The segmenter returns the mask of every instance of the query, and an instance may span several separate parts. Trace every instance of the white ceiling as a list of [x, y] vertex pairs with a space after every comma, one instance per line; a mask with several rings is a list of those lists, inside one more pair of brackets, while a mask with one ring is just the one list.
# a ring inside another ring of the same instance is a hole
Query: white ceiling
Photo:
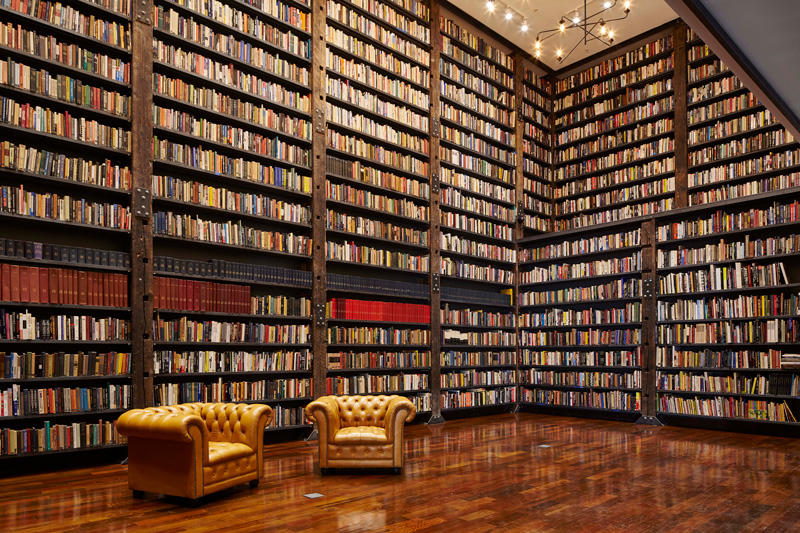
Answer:
[[[560, 18], [578, 10], [582, 19], [584, 5], [582, 0], [498, 0], [494, 14], [488, 11], [486, 0], [449, 0], [453, 4], [510, 41], [533, 55], [536, 36], [539, 31], [557, 28]], [[675, 12], [662, 0], [631, 0], [631, 10], [627, 19], [607, 24], [614, 32], [614, 44], [620, 43], [677, 18]], [[570, 29], [543, 42], [540, 60], [550, 68], [557, 70], [607, 48], [604, 44], [594, 41], [585, 46], [582, 41], [583, 31], [579, 29]], [[618, 0], [615, 7], [602, 15], [605, 19], [623, 16], [623, 0]], [[562, 47], [565, 55], [580, 39], [581, 43], [565, 61], [559, 63], [556, 58], [556, 50]], [[587, 10], [589, 14], [602, 10], [603, 0], [587, 0]], [[522, 22], [516, 12], [527, 18], [530, 28], [524, 34], [520, 29]], [[511, 21], [506, 21], [504, 17], [505, 12], [504, 5], [512, 9], [513, 17]]]

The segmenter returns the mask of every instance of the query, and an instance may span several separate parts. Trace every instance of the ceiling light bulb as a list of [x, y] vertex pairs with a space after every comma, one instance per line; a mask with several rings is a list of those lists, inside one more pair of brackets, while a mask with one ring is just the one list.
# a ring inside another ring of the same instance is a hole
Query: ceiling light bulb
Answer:
[[572, 22], [577, 25], [580, 21], [580, 17], [576, 15], [572, 18]]
[[527, 32], [529, 28], [529, 26], [527, 20], [524, 20], [521, 26], [521, 31], [523, 32]]
[[559, 26], [559, 31], [563, 33], [565, 30], [565, 25], [562, 21]]
[[486, 7], [489, 12], [493, 13], [495, 10], [495, 4], [494, 0], [488, 0], [486, 4]]
[[556, 54], [558, 59], [561, 59], [563, 52], [563, 50], [561, 49], [557, 49]]
[[541, 45], [541, 41], [537, 38], [537, 40], [535, 42], [535, 47], [536, 49], [540, 49]]
[[541, 50], [539, 49], [537, 49], [535, 53], [535, 56], [538, 58], [542, 57], [541, 56]]
[[614, 33], [611, 29], [610, 31], [609, 29], [608, 34], [609, 39], [613, 39], [614, 35]]
[[505, 13], [505, 19], [506, 21], [510, 21], [512, 19], [513, 15], [511, 11], [509, 10], [508, 9]]
[[631, 4], [630, 0], [626, 0], [624, 3], [624, 8], [627, 10], [629, 10], [631, 6]]
[[604, 24], [601, 24], [600, 27], [600, 33], [601, 35], [605, 35], [607, 33], [607, 29]]
[[607, 0], [603, 3], [603, 7], [604, 9], [608, 9], [612, 6], [612, 2]]

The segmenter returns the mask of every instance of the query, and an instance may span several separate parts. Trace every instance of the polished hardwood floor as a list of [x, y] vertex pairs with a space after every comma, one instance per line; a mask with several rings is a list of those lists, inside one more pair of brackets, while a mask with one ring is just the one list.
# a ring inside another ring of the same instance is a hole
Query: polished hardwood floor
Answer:
[[[114, 465], [0, 479], [0, 532], [104, 531], [195, 532], [249, 531], [329, 532], [437, 532], [464, 533], [498, 531], [671, 531], [680, 532], [753, 531], [800, 531], [800, 440], [670, 427], [641, 426], [628, 423], [520, 413], [459, 420], [433, 426], [415, 425], [407, 427], [406, 464], [404, 474], [336, 475], [321, 477], [315, 465], [316, 442], [293, 442], [266, 446], [265, 475], [257, 489], [235, 488], [207, 498], [197, 508], [170, 498], [133, 499], [126, 485], [126, 466]], [[317, 500], [303, 497], [315, 491], [324, 495]]]

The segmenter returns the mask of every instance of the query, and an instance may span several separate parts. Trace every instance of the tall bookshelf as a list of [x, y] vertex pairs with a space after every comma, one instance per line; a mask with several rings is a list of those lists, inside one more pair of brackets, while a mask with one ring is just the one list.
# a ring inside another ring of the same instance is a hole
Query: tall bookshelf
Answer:
[[514, 229], [516, 214], [516, 160], [515, 63], [510, 51], [458, 17], [443, 10], [438, 19], [440, 40], [440, 166], [441, 330], [441, 406], [444, 413], [490, 406], [513, 405], [516, 400], [515, 374], [516, 326], [511, 298], [515, 262]]
[[[4, 23], [0, 46], [0, 198], [0, 394], [0, 459], [122, 448], [125, 444], [114, 428], [115, 417], [134, 404], [131, 370], [131, 308], [127, 296], [130, 269], [131, 185], [131, 3], [75, 0], [62, 5], [64, 17], [28, 4], [6, 3], [0, 10]], [[38, 46], [46, 39], [48, 48]]]
[[156, 0], [154, 5], [153, 76], [153, 225], [154, 267], [153, 368], [154, 404], [161, 405], [191, 401], [237, 401], [270, 403], [276, 414], [270, 430], [306, 426], [302, 408], [311, 395], [312, 354], [310, 350], [311, 304], [310, 297], [312, 129], [309, 72], [311, 64], [311, 20], [309, 4], [301, 0], [271, 2], [228, 0], [209, 4], [192, 0]]
[[687, 86], [688, 174], [687, 183], [688, 205], [699, 205], [775, 191], [800, 185], [800, 145], [766, 108], [690, 29], [687, 34]]
[[400, 393], [410, 397], [420, 412], [430, 411], [431, 324], [429, 276], [430, 268], [430, 119], [428, 107], [430, 96], [430, 8], [425, 4], [410, 0], [391, 0], [368, 2], [361, 0], [329, 0], [326, 6], [327, 80], [325, 100], [326, 124], [326, 217], [327, 333], [326, 392], [330, 394]]
[[521, 176], [523, 193], [516, 208], [521, 212], [522, 227], [525, 235], [530, 235], [552, 231], [553, 205], [553, 157], [552, 130], [553, 109], [552, 84], [548, 78], [538, 73], [536, 68], [522, 58], [522, 94], [519, 100], [518, 109], [522, 130], [522, 167]]
[[555, 230], [560, 231], [618, 221], [668, 210], [673, 207], [675, 189], [673, 67], [673, 49], [674, 35], [670, 29], [592, 66], [567, 75], [554, 82], [554, 171]]
[[642, 377], [644, 344], [642, 284], [645, 249], [641, 222], [628, 221], [534, 237], [525, 240], [520, 251], [519, 307], [521, 404], [536, 410], [579, 413], [602, 413], [607, 416], [637, 418], [642, 410]]
[[656, 348], [657, 358], [657, 405], [661, 417], [668, 421], [706, 425], [739, 423], [794, 427], [800, 403], [800, 367], [797, 363], [800, 344], [800, 265], [798, 261], [800, 217], [799, 188], [795, 187], [686, 209], [657, 219], [657, 263], [658, 279]]

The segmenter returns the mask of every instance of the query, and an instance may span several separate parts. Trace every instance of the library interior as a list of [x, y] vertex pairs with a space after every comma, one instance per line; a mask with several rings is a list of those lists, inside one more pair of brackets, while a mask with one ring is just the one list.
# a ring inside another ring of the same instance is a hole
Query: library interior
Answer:
[[797, 531], [800, 523], [800, 55], [800, 2], [787, 0], [0, 0], [0, 531], [284, 531], [301, 532], [686, 531]]

